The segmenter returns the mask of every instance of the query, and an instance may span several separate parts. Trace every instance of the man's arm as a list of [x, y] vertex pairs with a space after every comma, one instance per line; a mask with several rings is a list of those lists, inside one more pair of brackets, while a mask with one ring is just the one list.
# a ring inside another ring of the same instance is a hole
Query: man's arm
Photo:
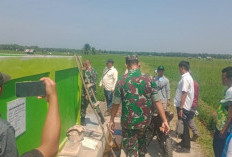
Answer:
[[116, 90], [115, 89], [116, 84], [118, 79], [118, 72], [115, 68], [115, 72], [113, 73], [113, 77], [114, 81], [112, 91]]
[[167, 122], [167, 121], [164, 109], [161, 101], [156, 101], [155, 103], [157, 111], [159, 112], [160, 117], [161, 117], [163, 122]]
[[102, 76], [99, 84], [99, 86], [100, 88], [103, 84], [103, 78]]
[[181, 118], [183, 115], [183, 108], [186, 100], [187, 94], [187, 92], [182, 91], [181, 99], [180, 110], [178, 114]]
[[170, 85], [169, 80], [167, 80], [166, 91], [168, 101], [167, 104], [169, 107], [170, 103]]
[[116, 115], [116, 114], [118, 111], [120, 104], [113, 104], [112, 106], [111, 115], [110, 122], [109, 127], [110, 125], [110, 130], [113, 134], [115, 125], [114, 119]]
[[159, 114], [162, 119], [163, 123], [162, 122], [162, 127], [161, 127], [163, 132], [168, 133], [170, 130], [169, 125], [167, 121], [165, 113], [162, 102], [161, 102], [158, 92], [157, 85], [153, 79], [148, 85], [149, 88], [149, 85], [152, 90], [151, 95], [151, 97], [152, 105], [156, 105], [156, 108], [159, 113]]
[[116, 86], [115, 91], [113, 95], [112, 103], [113, 103], [111, 112], [111, 116], [109, 124], [110, 131], [113, 133], [114, 132], [115, 122], [114, 124], [114, 119], [116, 115], [117, 111], [118, 112], [120, 104], [122, 103], [120, 88], [119, 81]]
[[106, 71], [106, 68], [104, 68], [101, 79], [99, 85], [100, 88], [103, 84], [103, 78]]
[[163, 122], [162, 125], [162, 127], [161, 127], [163, 132], [168, 133], [170, 130], [169, 125], [167, 121], [164, 109], [161, 101], [156, 101], [155, 103], [157, 111], [158, 111], [161, 118]]
[[56, 89], [56, 85], [55, 82], [48, 78], [42, 78], [41, 81], [43, 81], [45, 83], [46, 87], [46, 100], [48, 101], [49, 105], [46, 120], [43, 129], [42, 135], [41, 144], [37, 149], [42, 153], [44, 157], [54, 157], [58, 151], [59, 145], [60, 130], [61, 126], [59, 111], [58, 100]]
[[232, 102], [228, 102], [229, 107], [228, 110], [228, 114], [229, 112], [227, 120], [223, 128], [220, 132], [220, 136], [223, 137], [224, 137], [225, 133], [226, 133], [228, 128], [231, 123], [232, 119]]

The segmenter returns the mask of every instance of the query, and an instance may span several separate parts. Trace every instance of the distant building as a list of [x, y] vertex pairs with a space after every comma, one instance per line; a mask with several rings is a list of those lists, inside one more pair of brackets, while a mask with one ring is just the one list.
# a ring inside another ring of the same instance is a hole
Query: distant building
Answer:
[[34, 54], [36, 51], [33, 49], [25, 49], [24, 52], [28, 54]]
[[213, 58], [209, 56], [208, 57], [207, 55], [206, 60], [211, 61], [213, 60]]

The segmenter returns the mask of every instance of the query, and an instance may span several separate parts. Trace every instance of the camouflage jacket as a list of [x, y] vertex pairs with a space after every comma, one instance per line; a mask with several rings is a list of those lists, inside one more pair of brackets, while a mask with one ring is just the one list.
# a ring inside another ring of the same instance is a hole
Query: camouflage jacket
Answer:
[[159, 97], [156, 83], [154, 81], [150, 76], [144, 75], [143, 75], [139, 69], [134, 69], [136, 70], [131, 70], [126, 74], [117, 82], [114, 94], [113, 100], [113, 104], [122, 104], [122, 109], [121, 124], [123, 128], [128, 129], [141, 129], [150, 124], [151, 120], [151, 104], [159, 100]]
[[[89, 92], [90, 91], [92, 87], [95, 93], [96, 91], [96, 87], [97, 77], [97, 73], [95, 69], [91, 67], [86, 70], [84, 70], [84, 80], [86, 84], [90, 83], [95, 85], [91, 86], [91, 88], [89, 88]], [[85, 95], [85, 91], [83, 94]]]

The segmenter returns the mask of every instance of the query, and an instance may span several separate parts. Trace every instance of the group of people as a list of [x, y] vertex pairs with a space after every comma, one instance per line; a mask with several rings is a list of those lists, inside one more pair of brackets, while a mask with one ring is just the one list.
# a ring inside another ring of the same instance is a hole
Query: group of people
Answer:
[[[119, 106], [122, 105], [122, 109], [121, 121], [123, 141], [122, 145], [128, 156], [144, 156], [146, 153], [146, 148], [145, 133], [147, 126], [151, 123], [152, 108], [156, 109], [163, 120], [163, 129], [167, 134], [169, 131], [169, 125], [165, 113], [171, 101], [170, 90], [170, 84], [168, 78], [164, 76], [164, 66], [159, 66], [156, 70], [157, 76], [152, 77], [148, 75], [143, 74], [140, 69], [141, 66], [137, 55], [126, 57], [126, 72], [118, 81], [118, 71], [113, 67], [114, 61], [111, 59], [107, 60], [105, 69], [101, 78], [99, 86], [104, 86], [104, 92], [106, 99], [108, 109], [106, 115], [111, 114], [110, 125], [113, 133], [114, 125], [114, 118], [119, 109]], [[190, 67], [189, 62], [185, 61], [179, 62], [179, 70], [182, 77], [179, 83], [176, 91], [176, 95], [174, 99], [174, 104], [177, 110], [178, 118], [183, 120], [184, 126], [184, 131], [181, 136], [182, 140], [179, 144], [178, 142], [179, 148], [175, 151], [180, 152], [190, 152], [190, 139], [189, 126], [193, 131], [193, 140], [196, 140], [200, 136], [193, 120], [198, 102], [199, 89], [198, 88], [198, 83], [192, 79], [190, 72]], [[97, 73], [91, 65], [89, 60], [85, 60], [84, 63], [85, 70], [84, 71], [84, 79], [89, 90], [93, 90], [96, 94]], [[85, 121], [86, 109], [89, 103], [84, 90], [83, 92], [82, 99], [81, 124], [85, 126]]]
[[[160, 65], [157, 69], [158, 76], [152, 77], [141, 72], [139, 63], [138, 56], [126, 56], [126, 65], [129, 73], [124, 74], [118, 81], [114, 92], [113, 101], [113, 105], [110, 122], [110, 126], [113, 133], [114, 125], [115, 125], [114, 120], [115, 116], [118, 111], [120, 105], [122, 105], [122, 113], [121, 118], [122, 134], [123, 138], [122, 147], [127, 156], [137, 156], [141, 157], [146, 155], [146, 130], [151, 121], [152, 112], [152, 108], [155, 107], [162, 119], [163, 123], [161, 127], [164, 132], [168, 133], [170, 129], [166, 118], [165, 111], [170, 104], [170, 86], [169, 81], [164, 75], [164, 67]], [[193, 120], [197, 104], [198, 96], [198, 87], [196, 83], [196, 92], [194, 92], [194, 82], [189, 72], [190, 68], [189, 62], [185, 61], [181, 61], [179, 64], [179, 70], [182, 77], [179, 82], [174, 100], [174, 104], [176, 107], [178, 115], [178, 118], [183, 120], [184, 124], [184, 131], [181, 137], [183, 139], [179, 144], [179, 148], [175, 151], [180, 152], [190, 152], [190, 143], [189, 125], [190, 121], [195, 131], [194, 137], [195, 139], [199, 136]], [[195, 103], [193, 106], [194, 101], [194, 93], [196, 98]]]
[[[121, 115], [122, 137], [122, 148], [127, 156], [135, 156], [144, 157], [147, 151], [145, 137], [145, 133], [147, 126], [151, 123], [152, 107], [155, 107], [163, 122], [161, 128], [162, 131], [167, 134], [170, 130], [165, 111], [170, 104], [171, 99], [170, 94], [170, 86], [169, 81], [164, 75], [164, 67], [160, 65], [157, 69], [157, 76], [152, 77], [141, 72], [138, 56], [132, 55], [125, 58], [127, 71], [118, 81], [118, 73], [114, 66], [114, 62], [111, 58], [106, 63], [106, 67], [104, 70], [99, 86], [104, 86], [104, 91], [108, 108], [107, 115], [111, 114], [109, 125], [110, 129], [113, 133], [115, 124], [114, 119], [119, 109], [120, 104], [122, 112]], [[178, 145], [177, 152], [190, 152], [190, 140], [189, 127], [194, 131], [193, 139], [196, 139], [199, 135], [193, 120], [198, 102], [199, 88], [197, 82], [192, 79], [189, 62], [185, 61], [181, 61], [178, 65], [181, 78], [178, 84], [174, 100], [174, 106], [176, 107], [178, 119], [183, 120], [184, 130], [181, 136], [182, 141]], [[54, 157], [58, 150], [61, 124], [60, 121], [59, 108], [55, 82], [48, 78], [41, 78], [46, 87], [46, 95], [45, 97], [49, 104], [46, 120], [43, 129], [41, 141], [41, 145], [31, 151], [24, 153], [21, 157]], [[222, 69], [222, 84], [227, 87], [225, 94], [225, 98], [221, 100], [217, 110], [218, 116], [216, 129], [213, 141], [213, 145], [215, 157], [223, 157], [230, 156], [232, 152], [232, 103], [232, 66]], [[18, 153], [16, 144], [14, 128], [5, 120], [0, 117], [0, 157], [18, 157]], [[84, 61], [84, 77], [87, 88], [96, 92], [96, 88], [97, 72], [92, 68], [89, 60]], [[83, 92], [81, 106], [81, 123], [85, 125], [85, 114], [89, 100]], [[0, 72], [0, 97], [4, 89], [4, 84], [10, 80], [10, 76]]]
[[[164, 67], [160, 65], [157, 69], [158, 76], [153, 78], [142, 73], [140, 69], [140, 64], [137, 55], [126, 57], [126, 65], [127, 71], [117, 82], [113, 96], [113, 103], [110, 121], [110, 128], [113, 133], [115, 127], [114, 119], [119, 109], [119, 106], [122, 105], [121, 125], [122, 127], [122, 147], [127, 156], [137, 156], [141, 157], [146, 155], [146, 135], [145, 133], [147, 126], [151, 123], [152, 107], [155, 107], [163, 121], [161, 128], [163, 132], [168, 133], [170, 129], [164, 112], [170, 104], [170, 89], [169, 80], [164, 75]], [[189, 153], [191, 149], [189, 127], [193, 132], [192, 141], [196, 140], [199, 136], [199, 133], [194, 122], [194, 116], [197, 112], [196, 109], [198, 105], [199, 89], [199, 85], [193, 78], [190, 69], [190, 65], [188, 61], [181, 61], [178, 65], [181, 78], [177, 87], [174, 99], [174, 105], [176, 108], [178, 119], [183, 120], [183, 132], [181, 136], [181, 142], [177, 144], [178, 146], [175, 152], [184, 153]], [[228, 87], [225, 93], [225, 99], [222, 100], [217, 110], [218, 111], [217, 128], [215, 133], [213, 145], [215, 157], [230, 156], [232, 145], [232, 136], [231, 132], [232, 126], [232, 67], [231, 66], [222, 70], [222, 84]]]
[[[105, 115], [106, 116], [110, 114], [112, 106], [112, 99], [115, 88], [118, 78], [118, 72], [116, 68], [114, 66], [114, 62], [112, 59], [108, 59], [106, 62], [106, 66], [103, 71], [103, 75], [102, 76], [99, 84], [99, 88], [104, 88], [104, 93], [107, 105], [107, 109]], [[94, 98], [93, 93], [96, 94], [97, 74], [96, 70], [92, 67], [90, 62], [89, 60], [85, 60], [83, 63], [84, 69], [84, 80], [89, 93], [90, 93], [90, 97], [92, 100], [92, 102], [95, 102]], [[82, 93], [81, 106], [81, 123], [82, 125], [86, 125], [85, 118], [86, 114], [86, 110], [88, 106], [89, 102], [86, 92], [84, 88], [81, 89], [83, 89]]]

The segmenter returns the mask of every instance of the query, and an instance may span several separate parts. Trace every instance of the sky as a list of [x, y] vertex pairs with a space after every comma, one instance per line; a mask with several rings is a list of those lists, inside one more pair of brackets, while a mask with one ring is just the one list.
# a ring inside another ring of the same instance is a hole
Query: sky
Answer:
[[174, 52], [197, 53], [232, 53], [232, 0], [0, 0], [0, 44], [6, 44], [35, 45], [42, 47], [69, 48], [81, 49], [86, 42], [97, 49], [108, 50], [143, 52]]

